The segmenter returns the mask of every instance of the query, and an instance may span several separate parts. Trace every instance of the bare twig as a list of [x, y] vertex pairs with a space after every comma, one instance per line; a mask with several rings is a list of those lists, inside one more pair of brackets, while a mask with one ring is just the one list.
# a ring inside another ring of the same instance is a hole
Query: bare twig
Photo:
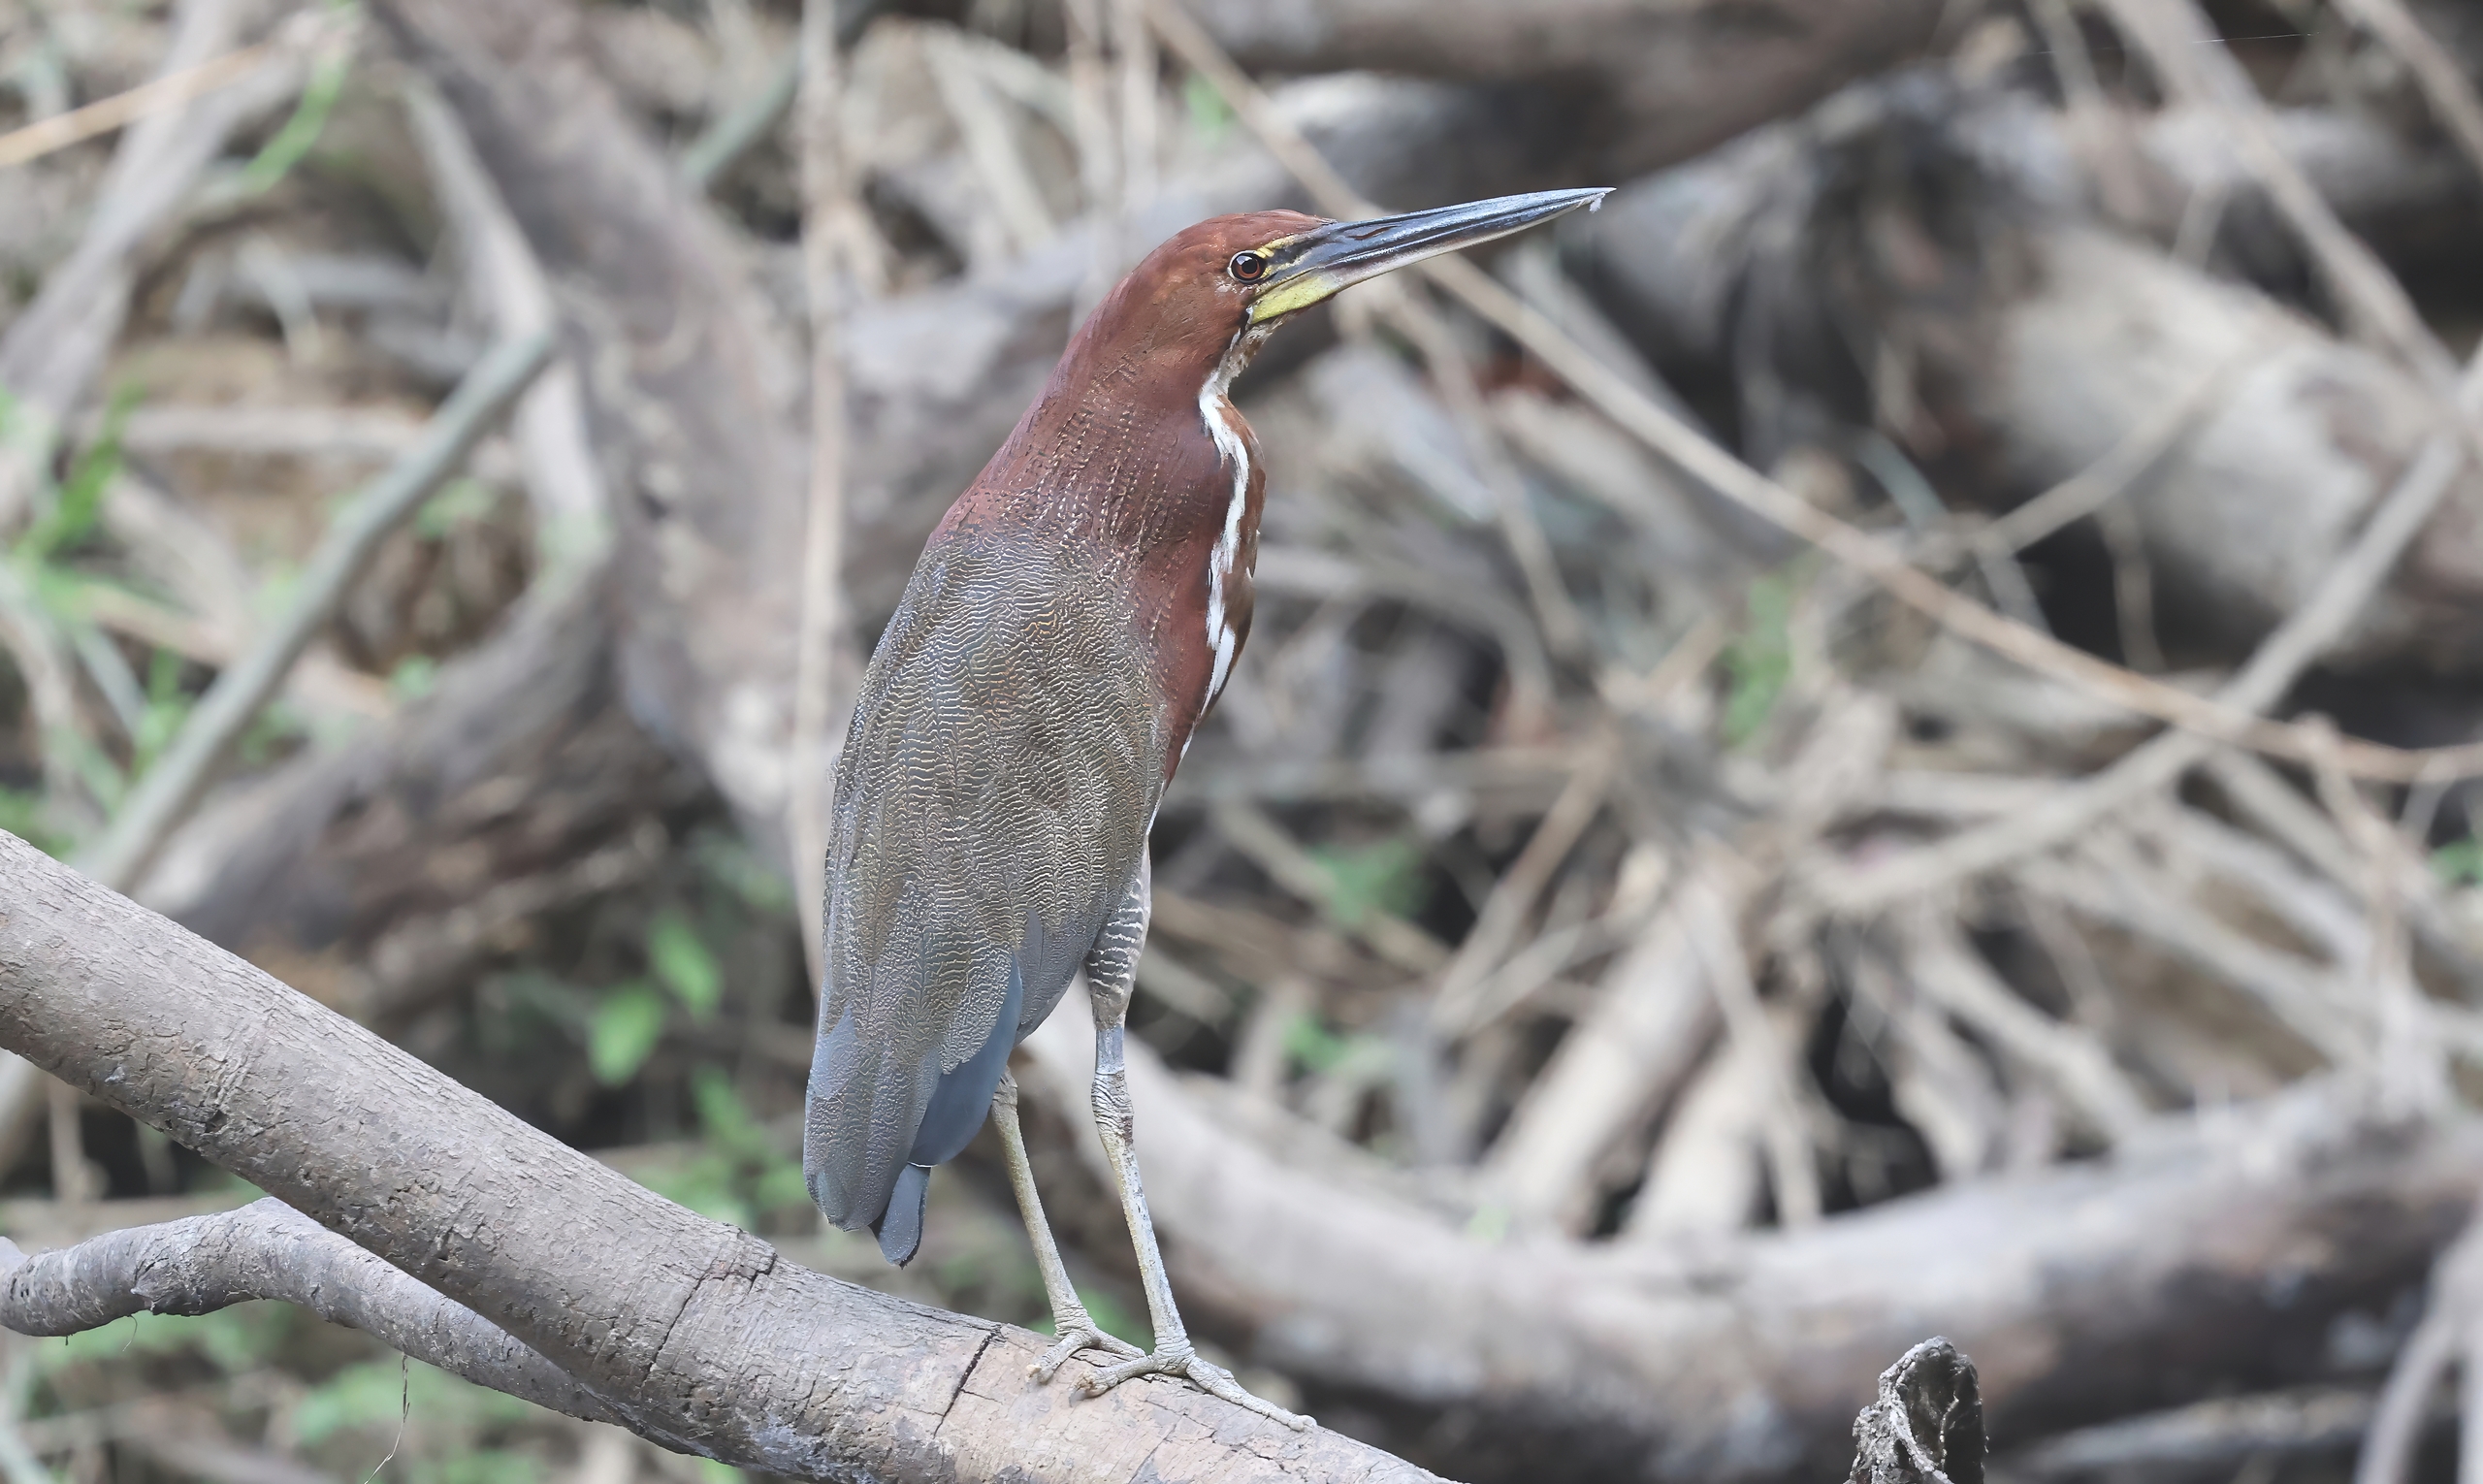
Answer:
[[1024, 253], [1053, 237], [1057, 227], [1017, 144], [1018, 131], [1006, 112], [1006, 104], [985, 74], [973, 37], [944, 30], [924, 32], [924, 58], [941, 98], [963, 141], [965, 152], [1012, 252]]
[[2435, 115], [2478, 173], [2483, 175], [2483, 102], [2458, 62], [2440, 48], [2402, 0], [2340, 0], [2340, 8], [2381, 39], [2408, 67]]
[[[78, 247], [48, 274], [34, 300], [0, 334], [0, 383], [15, 400], [14, 416], [0, 454], [0, 532], [21, 519], [59, 428], [86, 396], [125, 318], [135, 275], [132, 258], [147, 236], [185, 204], [199, 176], [220, 151], [230, 131], [250, 109], [272, 100], [292, 70], [283, 48], [257, 59], [244, 77], [215, 95], [195, 97], [146, 115], [121, 138]], [[176, 75], [228, 51], [244, 20], [245, 9], [232, 0], [186, 0], [178, 9], [164, 67]]]
[[111, 1233], [68, 1249], [29, 1258], [0, 1238], [0, 1324], [24, 1335], [72, 1335], [138, 1312], [203, 1314], [250, 1299], [279, 1299], [306, 1307], [328, 1320], [364, 1330], [395, 1349], [475, 1382], [574, 1416], [617, 1421], [615, 1411], [584, 1386], [498, 1327], [271, 1197], [235, 1210]]
[[2314, 768], [2314, 779], [2330, 816], [2339, 822], [2360, 857], [2360, 885], [2369, 919], [2365, 961], [2346, 967], [2358, 971], [2373, 1009], [2372, 1059], [2380, 1095], [2389, 1107], [2408, 1116], [2426, 1115], [2447, 1106], [2452, 1098], [2443, 1048], [2429, 1022], [2429, 998], [2413, 980], [2408, 937], [2395, 865], [2402, 845], [2389, 823], [2378, 815], [2332, 761]]
[[1767, 1176], [1758, 1139], [1775, 1081], [1763, 1068], [1751, 1064], [1740, 1045], [1718, 1048], [1686, 1085], [1665, 1116], [1621, 1236], [1627, 1242], [1655, 1243], [1689, 1235], [1727, 1232], [1746, 1227], [1759, 1209]]
[[57, 627], [14, 565], [0, 560], [0, 647], [6, 647], [25, 686], [45, 777], [47, 797], [54, 807], [81, 810], [91, 807], [86, 782], [75, 759], [89, 745], [85, 719], [79, 705], [72, 659]]
[[802, 252], [811, 329], [810, 452], [799, 600], [788, 833], [804, 925], [801, 935], [815, 991], [823, 984], [822, 941], [828, 770], [836, 707], [829, 688], [843, 608], [841, 589], [847, 418], [843, 336], [843, 286], [835, 230], [852, 193], [840, 122], [841, 78], [832, 0], [806, 0], [801, 32], [804, 82], [800, 103], [803, 218]]
[[1687, 872], [1630, 947], [1604, 973], [1598, 994], [1557, 1048], [1552, 1060], [1531, 1084], [1483, 1164], [1477, 1182], [1487, 1202], [1505, 1213], [1515, 1229], [1580, 1229], [1590, 1215], [1586, 1192], [1598, 1163], [1616, 1139], [1661, 1103], [1697, 1068], [1716, 1033], [1718, 998], [1699, 950], [1697, 922], [1703, 915], [1738, 919], [1756, 885], [1743, 876], [1708, 869]]
[[[406, 108], [437, 199], [458, 237], [467, 274], [496, 335], [506, 340], [559, 330], [559, 314], [547, 275], [456, 113], [428, 80], [416, 74], [403, 84]], [[609, 557], [613, 522], [604, 484], [587, 426], [584, 390], [575, 365], [561, 355], [522, 394], [510, 418], [535, 523], [537, 568], [527, 602], [540, 604], [557, 600]]]
[[1122, 160], [1119, 177], [1120, 251], [1134, 257], [1144, 244], [1134, 238], [1134, 211], [1157, 190], [1159, 140], [1158, 57], [1146, 21], [1147, 0], [1110, 0], [1111, 35], [1117, 67], [1118, 119]]
[[2063, 528], [2109, 505], [2196, 429], [2249, 362], [2238, 359], [2197, 381], [2188, 393], [2168, 403], [2153, 418], [2133, 428], [2095, 463], [1999, 517], [1976, 535], [1977, 542], [1989, 541], [2005, 551], [2018, 552]]
[[2139, 517], [2127, 504], [2108, 504], [2097, 512], [2097, 524], [2112, 565], [2112, 595], [2119, 639], [2125, 663], [2142, 673], [2161, 673], [2168, 665], [2156, 637], [2153, 573]]
[[1599, 810], [1619, 760], [1617, 739], [1591, 746], [1515, 860], [1504, 870], [1440, 979], [1430, 1013], [1435, 1026], [1461, 1029], [1474, 1023], [1475, 1013], [1485, 1002], [1478, 992], [1517, 943], [1528, 913]]
[[2278, 1023], [2336, 1065], [2357, 1069], [2365, 1064], [2370, 1041], [2356, 1017], [2340, 1003], [2331, 977], [2307, 961], [2276, 950], [2160, 893], [2127, 852], [2097, 841], [2086, 848], [2094, 860], [2033, 859], [2018, 865], [2015, 876], [2027, 888], [2079, 913], [2149, 940], [2260, 1001]]
[[[1921, 1134], [1940, 1177], [1951, 1181], [1967, 1179], [1987, 1171], [2008, 1114], [2004, 1096], [1985, 1058], [1954, 1029], [1948, 1015], [1919, 990], [1921, 974], [1911, 971], [1901, 979], [1895, 968], [1915, 969], [1911, 964], [1890, 965], [1871, 952], [1847, 954], [1846, 970], [1853, 992], [1855, 1028], [1885, 1046], [1893, 1104], [1900, 1114]], [[1872, 1036], [1874, 1021], [1885, 1022], [1886, 1037]]]
[[[2477, 1339], [2483, 1336], [2483, 1224], [2475, 1224], [2435, 1264], [2431, 1299], [2421, 1321], [2400, 1351], [2365, 1435], [2354, 1475], [2354, 1484], [2404, 1484], [2409, 1476], [2434, 1388], [2452, 1363], [2461, 1363], [2469, 1374], [2483, 1371], [2483, 1351], [2478, 1351]], [[2468, 1403], [2460, 1453], [2478, 1444], [2478, 1418]]]
[[2177, 1471], [2256, 1468], [2254, 1460], [2283, 1460], [2348, 1447], [2366, 1435], [2374, 1412], [2374, 1396], [2370, 1389], [2347, 1386], [2312, 1386], [2253, 1395], [2221, 1397], [2079, 1429], [2011, 1453], [2008, 1476], [2040, 1481], [2089, 1479], [2104, 1474], [2131, 1477]]
[[[2023, 812], [1863, 869], [1820, 874], [1813, 880], [1822, 898], [1840, 912], [1860, 915], [2057, 845], [2096, 820], [2171, 782], [2213, 751], [2209, 730], [2169, 732], [2150, 740], [2097, 776], [2082, 780]], [[2431, 437], [2304, 604], [2266, 638], [2207, 706], [2223, 716], [2247, 715], [2271, 707], [2347, 628], [2448, 493], [2467, 461], [2459, 433], [2444, 430]], [[2366, 771], [2343, 758], [2350, 745], [2298, 725], [2274, 727], [2261, 722], [2253, 726], [2281, 731], [2284, 755], [2313, 761], [2334, 750], [2338, 766], [2358, 774]], [[2483, 407], [2483, 354], [2477, 354], [2461, 385], [2461, 415]], [[2441, 777], [2463, 772], [2467, 754], [2483, 754], [2483, 748], [2470, 746], [2432, 756]], [[2399, 753], [2384, 776], [2434, 777], [2416, 755]], [[2254, 745], [2275, 740], [2264, 735], [2247, 739]]]
[[1245, 802], [1216, 804], [1211, 812], [1218, 830], [1288, 893], [1328, 913], [1341, 931], [1360, 940], [1386, 960], [1413, 974], [1435, 974], [1451, 960], [1449, 951], [1421, 927], [1377, 906], [1349, 911], [1338, 901], [1337, 884], [1326, 867], [1300, 845], [1284, 827], [1262, 810]]
[[2136, 1133], [2150, 1115], [2144, 1102], [2100, 1042], [2084, 1029], [2051, 1020], [2014, 993], [1957, 933], [1952, 914], [1919, 906], [1897, 918], [1918, 989], [2053, 1087], [2110, 1141], [2117, 1142]]
[[194, 66], [187, 67], [75, 110], [34, 122], [0, 135], [0, 169], [25, 164], [42, 156], [119, 128], [237, 82], [286, 48], [286, 42], [274, 40], [229, 52]]
[[304, 569], [285, 615], [269, 629], [241, 662], [219, 675], [166, 753], [141, 780], [106, 832], [81, 855], [81, 867], [100, 880], [124, 888], [134, 882], [205, 788], [224, 752], [254, 719], [382, 542], [456, 469], [475, 443], [550, 359], [552, 338], [547, 329], [501, 344], [463, 382], [436, 413], [422, 442], [365, 490], [332, 525]]
[[1821, 1218], [1822, 1203], [1815, 1155], [1805, 1122], [1805, 1105], [1797, 1083], [1798, 1057], [1777, 1034], [1752, 982], [1737, 921], [1710, 897], [1694, 904], [1690, 920], [1691, 938], [1720, 1010], [1737, 1061], [1756, 1069], [1767, 1087], [1759, 1130], [1779, 1219], [1787, 1227], [1808, 1226]]
[[[2192, 0], [2099, 0], [2120, 30], [2135, 43], [2168, 91], [2212, 112], [2223, 124], [2244, 163], [2305, 243], [2347, 314], [2384, 342], [2446, 401], [2451, 400], [2455, 365], [2382, 262], [2345, 228], [2278, 136], [2255, 84]], [[2482, 432], [2469, 446], [2483, 447]]]
[[1444, 402], [1455, 418], [1494, 501], [1495, 511], [1549, 651], [1573, 660], [1585, 655], [1588, 629], [1564, 585], [1552, 545], [1534, 515], [1531, 495], [1487, 409], [1470, 359], [1434, 305], [1403, 284], [1391, 279], [1374, 291], [1398, 326], [1421, 351]]
[[801, 81], [802, 54], [798, 49], [780, 61], [762, 85], [738, 106], [713, 119], [682, 152], [678, 164], [685, 177], [701, 188], [709, 187], [745, 153], [771, 133], [795, 104]]

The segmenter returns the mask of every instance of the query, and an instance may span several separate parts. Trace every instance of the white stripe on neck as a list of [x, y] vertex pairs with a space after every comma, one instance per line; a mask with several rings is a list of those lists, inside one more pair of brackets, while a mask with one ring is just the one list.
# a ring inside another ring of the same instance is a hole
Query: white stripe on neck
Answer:
[[1228, 592], [1238, 558], [1250, 472], [1248, 444], [1234, 425], [1237, 414], [1229, 398], [1230, 388], [1255, 347], [1252, 329], [1246, 325], [1237, 333], [1201, 389], [1198, 403], [1202, 420], [1218, 452], [1220, 467], [1229, 466], [1232, 472], [1231, 494], [1222, 527], [1209, 560], [1206, 633], [1215, 659], [1200, 714], [1212, 704], [1227, 682], [1240, 641], [1229, 612]]

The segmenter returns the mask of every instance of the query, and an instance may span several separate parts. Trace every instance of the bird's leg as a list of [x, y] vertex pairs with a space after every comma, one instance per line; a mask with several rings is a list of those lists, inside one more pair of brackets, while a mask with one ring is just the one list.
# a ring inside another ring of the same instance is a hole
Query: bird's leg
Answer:
[[1178, 1313], [1151, 1224], [1134, 1148], [1134, 1121], [1126, 1073], [1124, 1025], [1150, 904], [1150, 872], [1143, 859], [1129, 895], [1108, 920], [1085, 963], [1097, 1037], [1092, 1104], [1099, 1134], [1113, 1170], [1138, 1259], [1153, 1330], [1154, 1349], [1148, 1354], [1096, 1370], [1081, 1385], [1092, 1396], [1136, 1376], [1160, 1373], [1185, 1377], [1210, 1394], [1299, 1430], [1308, 1427], [1310, 1421], [1247, 1393], [1229, 1372], [1197, 1355]]
[[1048, 1382], [1061, 1364], [1081, 1349], [1096, 1348], [1131, 1358], [1143, 1353], [1137, 1346], [1100, 1329], [1080, 1299], [1068, 1275], [1040, 1200], [1017, 1115], [1017, 1088], [1013, 1076], [1005, 1070], [993, 1097], [992, 1117], [1003, 1145], [1010, 1179], [1022, 1214], [1051, 1309], [1057, 1342], [1029, 1369], [1036, 1379]]

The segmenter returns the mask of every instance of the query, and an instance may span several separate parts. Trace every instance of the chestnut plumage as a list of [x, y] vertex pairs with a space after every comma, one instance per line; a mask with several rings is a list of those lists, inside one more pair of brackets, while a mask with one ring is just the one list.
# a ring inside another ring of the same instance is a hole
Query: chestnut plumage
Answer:
[[1063, 1339], [1045, 1371], [1080, 1346], [1129, 1351], [1095, 1329], [1068, 1287], [1024, 1168], [1006, 1059], [1085, 969], [1099, 1033], [1095, 1113], [1139, 1249], [1159, 1348], [1097, 1379], [1166, 1370], [1274, 1415], [1191, 1353], [1163, 1280], [1138, 1182], [1119, 1038], [1147, 913], [1146, 832], [1192, 732], [1224, 686], [1247, 637], [1264, 478], [1252, 434], [1227, 396], [1233, 380], [1281, 321], [1356, 281], [1438, 252], [1501, 236], [1599, 198], [1601, 192], [1565, 190], [1345, 224], [1280, 210], [1221, 217], [1188, 228], [1154, 250], [1096, 306], [1016, 429], [933, 532], [870, 662], [835, 775], [823, 929], [826, 969], [805, 1126], [805, 1172], [819, 1208], [841, 1228], [874, 1228], [889, 1260], [908, 1261], [920, 1238], [928, 1171], [958, 1153], [994, 1112]]

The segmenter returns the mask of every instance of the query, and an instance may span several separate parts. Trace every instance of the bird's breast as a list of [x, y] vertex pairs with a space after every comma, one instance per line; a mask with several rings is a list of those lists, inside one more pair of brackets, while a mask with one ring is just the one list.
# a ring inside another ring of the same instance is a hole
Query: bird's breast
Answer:
[[932, 547], [995, 539], [1062, 555], [1064, 567], [1128, 617], [1167, 743], [1166, 783], [1193, 728], [1228, 682], [1249, 630], [1253, 602], [1251, 581], [1264, 486], [1254, 436], [1224, 392], [1230, 378], [1211, 376], [1193, 394], [1140, 405], [1110, 397], [1062, 398], [1040, 407], [941, 525]]

